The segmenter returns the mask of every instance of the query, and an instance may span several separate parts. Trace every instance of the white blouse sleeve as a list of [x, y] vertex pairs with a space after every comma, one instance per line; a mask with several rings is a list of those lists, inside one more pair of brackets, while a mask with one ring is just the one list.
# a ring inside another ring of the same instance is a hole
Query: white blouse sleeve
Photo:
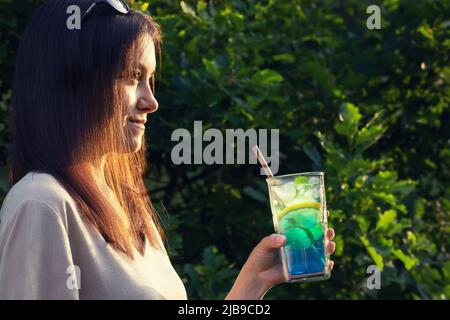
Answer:
[[60, 216], [44, 202], [34, 199], [25, 199], [11, 218], [7, 222], [2, 221], [1, 227], [3, 231], [0, 240], [0, 299], [79, 299], [79, 280], [72, 258], [67, 231]]

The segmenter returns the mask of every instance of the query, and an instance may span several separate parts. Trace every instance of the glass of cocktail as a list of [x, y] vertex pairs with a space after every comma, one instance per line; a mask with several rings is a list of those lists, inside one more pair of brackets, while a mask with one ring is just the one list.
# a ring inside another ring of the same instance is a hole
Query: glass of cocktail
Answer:
[[274, 226], [276, 232], [285, 236], [287, 240], [285, 245], [280, 250], [281, 258], [285, 277], [288, 282], [325, 280], [330, 278], [329, 257], [326, 253], [326, 239], [327, 221], [324, 176], [324, 172], [309, 172], [270, 177], [266, 179], [268, 186]]

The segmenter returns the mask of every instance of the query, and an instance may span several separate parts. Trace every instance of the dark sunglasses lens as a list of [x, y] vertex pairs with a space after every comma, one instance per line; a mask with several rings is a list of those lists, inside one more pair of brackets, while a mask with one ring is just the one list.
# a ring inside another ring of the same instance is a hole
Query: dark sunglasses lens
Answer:
[[129, 9], [128, 5], [124, 2], [119, 0], [107, 0], [108, 3], [114, 8], [118, 11], [124, 14], [128, 13]]

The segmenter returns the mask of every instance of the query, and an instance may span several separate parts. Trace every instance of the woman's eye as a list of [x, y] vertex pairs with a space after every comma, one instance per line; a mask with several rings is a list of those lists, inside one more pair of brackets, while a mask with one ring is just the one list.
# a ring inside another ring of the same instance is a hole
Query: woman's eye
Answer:
[[136, 80], [140, 80], [141, 77], [141, 73], [139, 72], [134, 72], [132, 78]]

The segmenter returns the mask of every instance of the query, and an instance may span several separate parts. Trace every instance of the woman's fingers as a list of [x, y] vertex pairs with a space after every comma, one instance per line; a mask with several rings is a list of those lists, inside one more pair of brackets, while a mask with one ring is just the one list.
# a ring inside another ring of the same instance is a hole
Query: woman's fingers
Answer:
[[330, 228], [328, 230], [327, 228], [326, 237], [327, 239], [331, 241], [332, 240], [334, 239], [335, 235], [334, 229]]
[[[326, 237], [329, 241], [327, 244], [326, 248], [327, 254], [331, 254], [334, 253], [336, 245], [335, 244], [332, 240], [334, 239], [335, 235], [334, 229], [330, 228], [326, 230]], [[332, 270], [333, 270], [334, 265], [334, 261], [330, 260], [329, 265], [330, 272]], [[330, 215], [330, 213], [327, 209], [327, 217], [331, 216]]]
[[326, 246], [326, 250], [327, 254], [331, 255], [332, 254], [334, 253], [335, 249], [335, 243], [333, 241], [329, 241]]

